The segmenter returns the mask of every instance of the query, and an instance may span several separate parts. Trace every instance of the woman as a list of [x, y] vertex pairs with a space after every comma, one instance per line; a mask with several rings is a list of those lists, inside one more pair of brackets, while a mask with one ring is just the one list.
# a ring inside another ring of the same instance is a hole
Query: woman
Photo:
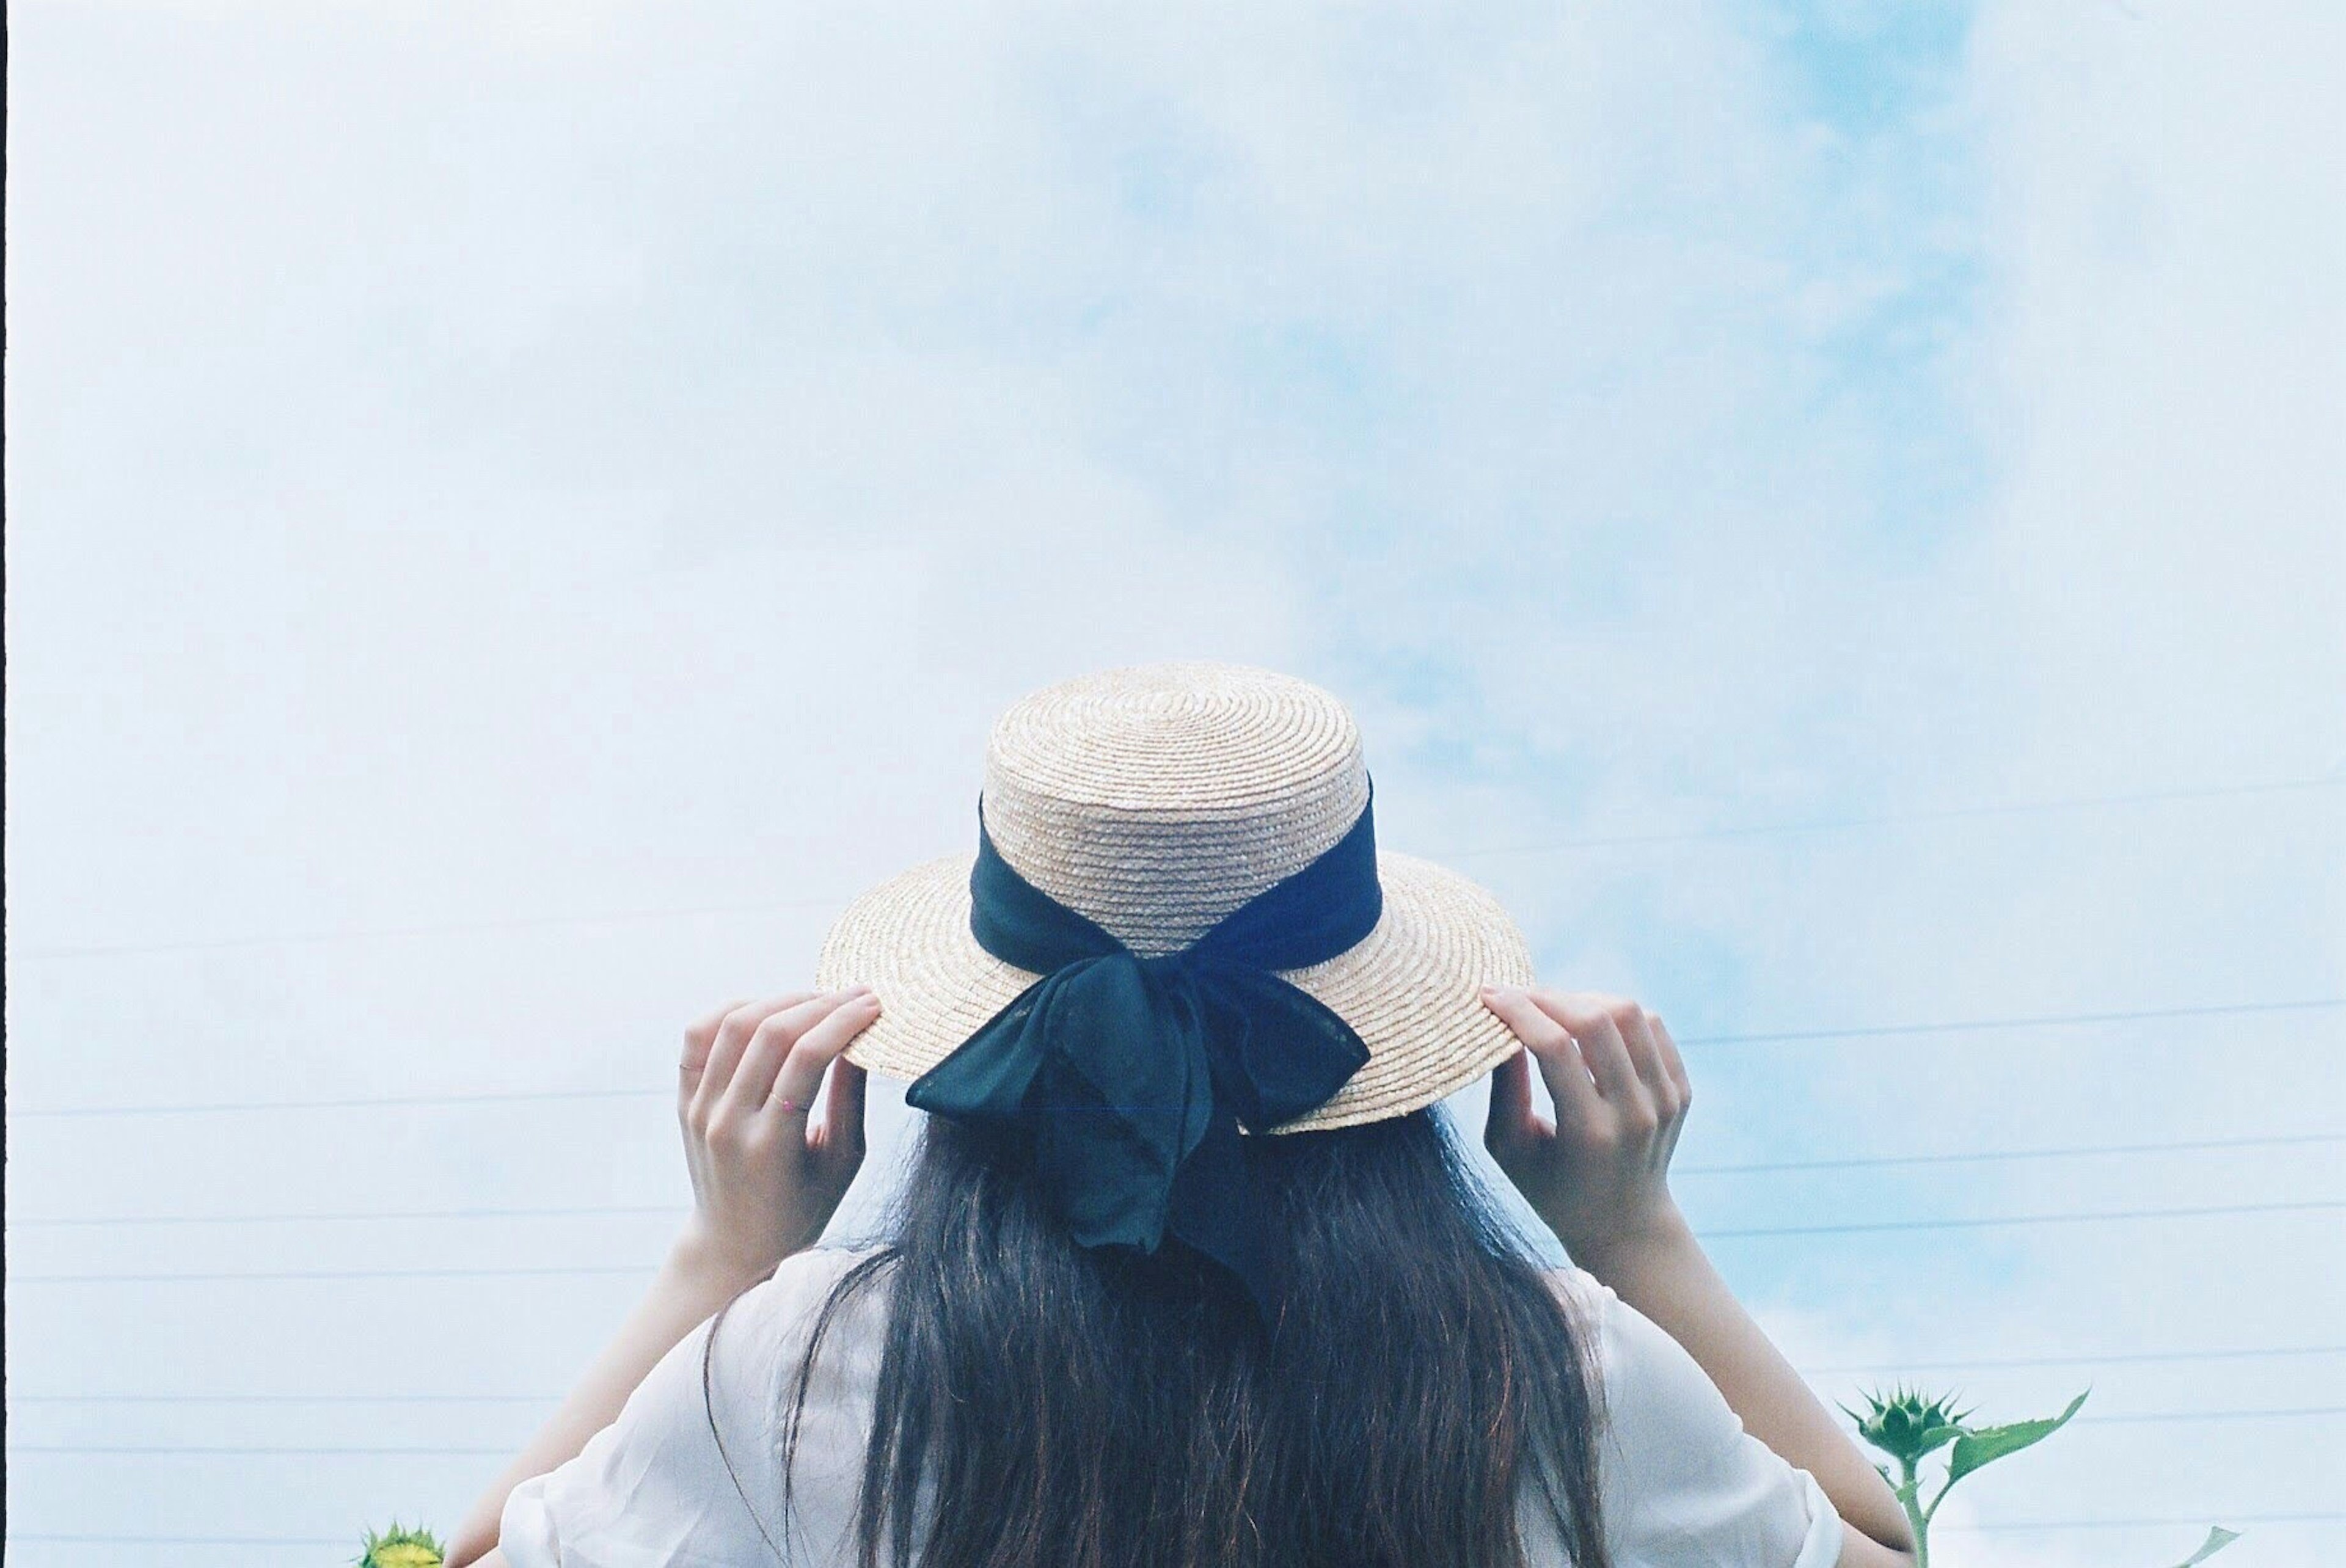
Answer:
[[[1665, 1175], [1690, 1097], [1684, 1064], [1660, 1020], [1623, 998], [1533, 988], [1522, 937], [1488, 895], [1436, 866], [1374, 849], [1369, 779], [1350, 715], [1324, 691], [1260, 669], [1178, 664], [1109, 672], [1037, 693], [1006, 713], [990, 740], [976, 854], [923, 865], [859, 899], [834, 927], [817, 968], [824, 991], [721, 1008], [687, 1031], [678, 1105], [698, 1208], [648, 1298], [578, 1390], [474, 1511], [451, 1559], [533, 1568], [685, 1563], [953, 1564], [1530, 1564], [1889, 1568], [1912, 1562], [1912, 1539], [1889, 1488], [1730, 1296], [1671, 1201]], [[812, 1250], [862, 1160], [865, 1068], [913, 1080], [907, 1101], [931, 1116], [882, 1245]], [[1496, 1218], [1433, 1107], [1485, 1072], [1493, 1077], [1486, 1146], [1575, 1264], [1545, 1271]], [[1556, 1109], [1553, 1123], [1534, 1108], [1535, 1070]]]

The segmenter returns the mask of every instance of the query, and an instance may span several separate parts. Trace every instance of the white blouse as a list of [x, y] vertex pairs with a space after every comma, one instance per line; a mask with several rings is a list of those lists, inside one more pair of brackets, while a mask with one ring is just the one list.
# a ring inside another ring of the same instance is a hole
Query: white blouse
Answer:
[[[710, 1329], [706, 1322], [661, 1359], [610, 1424], [567, 1463], [514, 1490], [503, 1514], [501, 1545], [511, 1568], [731, 1568], [759, 1561], [842, 1565], [853, 1562], [853, 1506], [871, 1418], [884, 1291], [864, 1292], [832, 1321], [802, 1418], [788, 1556], [770, 1548], [780, 1542], [781, 1422], [815, 1308], [858, 1253], [824, 1249], [796, 1255], [733, 1305], [719, 1338], [704, 1407], [701, 1359]], [[1845, 1527], [1815, 1481], [1747, 1433], [1708, 1376], [1669, 1336], [1585, 1271], [1568, 1268], [1551, 1276], [1586, 1323], [1593, 1319], [1609, 1417], [1598, 1459], [1605, 1523], [1617, 1568], [1835, 1568]], [[1564, 1564], [1567, 1559], [1537, 1510], [1525, 1510], [1532, 1561]], [[723, 1435], [722, 1453], [709, 1429], [710, 1409]]]

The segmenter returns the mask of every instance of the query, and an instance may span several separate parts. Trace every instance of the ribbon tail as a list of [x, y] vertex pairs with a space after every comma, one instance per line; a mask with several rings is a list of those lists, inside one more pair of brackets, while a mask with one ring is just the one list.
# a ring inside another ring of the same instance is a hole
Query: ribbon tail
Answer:
[[1095, 963], [1084, 987], [1052, 1023], [1053, 1037], [1062, 1044], [1051, 1079], [1053, 1114], [1037, 1121], [1039, 1145], [1077, 1240], [1087, 1246], [1119, 1244], [1154, 1254], [1168, 1227], [1179, 1173], [1211, 1124], [1214, 1087], [1200, 1009], [1189, 988], [1167, 983], [1127, 954]]
[[1213, 1085], [1195, 1002], [1151, 981], [1137, 961], [1121, 952], [1072, 962], [1035, 983], [911, 1086], [907, 1104], [935, 1115], [1022, 1127], [1033, 1135], [1039, 1175], [1078, 1244], [1157, 1250], [1165, 1232], [1178, 1169], [1209, 1126]]
[[1205, 1135], [1181, 1166], [1174, 1182], [1168, 1230], [1175, 1237], [1235, 1276], [1246, 1290], [1260, 1319], [1267, 1325], [1276, 1320], [1285, 1287], [1265, 1241], [1260, 1193], [1237, 1119], [1225, 1108], [1219, 1108]]

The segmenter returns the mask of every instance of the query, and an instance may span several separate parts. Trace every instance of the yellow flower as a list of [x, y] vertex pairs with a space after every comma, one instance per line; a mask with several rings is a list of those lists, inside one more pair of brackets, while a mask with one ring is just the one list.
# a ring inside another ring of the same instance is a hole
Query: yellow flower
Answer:
[[368, 1532], [361, 1556], [356, 1561], [360, 1568], [441, 1568], [444, 1559], [444, 1547], [427, 1530], [404, 1530], [394, 1522], [387, 1532]]

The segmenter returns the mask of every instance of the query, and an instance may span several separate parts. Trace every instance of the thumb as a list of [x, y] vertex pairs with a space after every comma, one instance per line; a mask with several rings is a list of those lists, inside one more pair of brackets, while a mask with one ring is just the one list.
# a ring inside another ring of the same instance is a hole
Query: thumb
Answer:
[[1520, 1142], [1537, 1132], [1537, 1120], [1534, 1108], [1528, 1053], [1520, 1047], [1494, 1069], [1484, 1143], [1493, 1149]]
[[835, 1061], [830, 1069], [830, 1083], [821, 1131], [822, 1143], [827, 1151], [860, 1156], [864, 1147], [868, 1075], [866, 1070], [842, 1057]]

